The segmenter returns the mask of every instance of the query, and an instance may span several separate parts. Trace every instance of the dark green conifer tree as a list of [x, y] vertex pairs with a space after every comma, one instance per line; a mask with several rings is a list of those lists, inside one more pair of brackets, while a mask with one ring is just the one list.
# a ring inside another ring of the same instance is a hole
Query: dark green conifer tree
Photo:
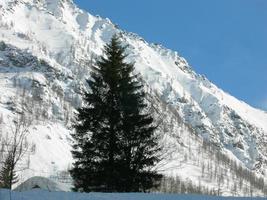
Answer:
[[14, 165], [13, 157], [11, 153], [9, 153], [5, 159], [1, 170], [0, 171], [0, 188], [11, 189], [12, 189], [12, 185], [18, 182], [18, 178], [15, 172]]
[[101, 57], [94, 68], [91, 74], [91, 79], [87, 81], [91, 90], [84, 95], [85, 106], [78, 110], [77, 124], [75, 126], [76, 132], [73, 136], [75, 143], [73, 153], [75, 161], [73, 169], [70, 171], [74, 180], [75, 190], [89, 191], [128, 192], [146, 191], [155, 185], [155, 184], [162, 176], [151, 169], [159, 160], [157, 154], [160, 149], [158, 143], [158, 138], [155, 133], [155, 127], [153, 124], [153, 119], [148, 112], [142, 84], [138, 80], [138, 75], [134, 75], [134, 65], [125, 62], [126, 56], [125, 47], [122, 47], [117, 36], [114, 36], [109, 44], [105, 46], [105, 55]]

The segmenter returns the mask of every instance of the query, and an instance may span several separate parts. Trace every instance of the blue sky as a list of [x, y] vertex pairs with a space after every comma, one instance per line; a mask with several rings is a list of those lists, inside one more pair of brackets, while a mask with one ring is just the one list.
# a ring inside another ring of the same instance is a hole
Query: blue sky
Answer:
[[118, 24], [120, 28], [128, 31], [137, 33], [149, 42], [161, 43], [168, 48], [175, 50], [189, 62], [196, 72], [203, 74], [214, 83], [225, 91], [242, 100], [256, 107], [267, 110], [267, 0], [163, 0], [116, 0], [112, 1], [108, 0], [74, 0], [80, 8], [87, 10], [92, 14], [110, 18], [114, 24]]

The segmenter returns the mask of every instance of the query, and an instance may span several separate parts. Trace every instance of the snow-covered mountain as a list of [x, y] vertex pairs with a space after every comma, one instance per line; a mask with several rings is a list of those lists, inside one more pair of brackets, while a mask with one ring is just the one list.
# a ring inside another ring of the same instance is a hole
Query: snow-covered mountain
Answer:
[[[72, 159], [70, 151], [71, 137], [69, 136], [72, 131], [71, 125], [75, 110], [82, 105], [81, 91], [86, 88], [85, 79], [89, 77], [90, 68], [96, 57], [102, 53], [102, 48], [115, 33], [120, 35], [123, 44], [128, 45], [129, 62], [135, 62], [136, 71], [141, 74], [147, 91], [150, 103], [155, 109], [155, 117], [161, 125], [159, 131], [162, 136], [162, 144], [164, 148], [164, 159], [158, 167], [163, 173], [172, 176], [178, 176], [184, 181], [191, 181], [195, 185], [200, 185], [217, 190], [222, 194], [233, 194], [233, 188], [242, 181], [238, 194], [243, 195], [257, 194], [262, 195], [261, 189], [252, 184], [252, 176], [244, 178], [234, 170], [232, 160], [243, 168], [256, 173], [255, 177], [262, 178], [266, 177], [267, 171], [267, 113], [261, 110], [256, 109], [226, 93], [217, 87], [202, 75], [196, 74], [187, 62], [177, 53], [159, 45], [148, 43], [138, 35], [121, 30], [108, 19], [92, 15], [80, 9], [70, 0], [0, 0], [0, 122], [2, 139], [9, 133], [14, 119], [23, 113], [31, 123], [28, 139], [34, 148], [28, 154], [23, 165], [28, 168], [21, 173], [21, 180], [34, 176], [55, 176], [67, 170], [71, 165]], [[210, 177], [210, 171], [216, 172], [215, 177]], [[224, 155], [230, 160], [223, 163]], [[224, 176], [224, 181], [217, 175]]]

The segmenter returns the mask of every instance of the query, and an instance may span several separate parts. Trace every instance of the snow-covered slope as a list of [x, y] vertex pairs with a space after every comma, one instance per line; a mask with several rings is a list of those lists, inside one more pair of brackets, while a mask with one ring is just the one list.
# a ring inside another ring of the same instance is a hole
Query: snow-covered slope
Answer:
[[[259, 176], [266, 176], [267, 170], [267, 113], [247, 105], [218, 88], [203, 76], [196, 74], [185, 60], [175, 52], [155, 44], [149, 44], [136, 34], [126, 32], [119, 29], [107, 19], [93, 16], [77, 8], [71, 0], [0, 0], [0, 75], [0, 105], [2, 138], [9, 131], [12, 120], [24, 112], [31, 124], [28, 139], [35, 148], [25, 159], [27, 169], [21, 173], [22, 180], [32, 176], [55, 176], [60, 171], [66, 171], [71, 165], [72, 160], [70, 150], [71, 139], [69, 135], [72, 131], [71, 124], [75, 110], [82, 105], [81, 90], [86, 88], [85, 79], [89, 77], [90, 67], [96, 57], [101, 54], [103, 45], [109, 41], [112, 35], [116, 33], [120, 35], [123, 44], [128, 45], [129, 57], [129, 62], [135, 61], [136, 71], [141, 73], [149, 95], [151, 104], [156, 108], [157, 119], [163, 122], [160, 131], [162, 138], [162, 143], [168, 155], [159, 168], [165, 173], [171, 175], [178, 175], [184, 179], [189, 179], [212, 188], [218, 188], [214, 180], [209, 180], [201, 175], [203, 171], [200, 163], [196, 163], [200, 151], [204, 152], [201, 157], [204, 163], [212, 159], [215, 165], [218, 160], [210, 158], [210, 153], [203, 150], [203, 143], [210, 142], [218, 152], [221, 152], [250, 170], [257, 172]], [[235, 173], [229, 171], [225, 175], [230, 178]], [[229, 194], [226, 185], [222, 194]], [[229, 166], [218, 165], [226, 170]], [[234, 186], [233, 176], [230, 180]], [[190, 157], [185, 159], [186, 155]]]

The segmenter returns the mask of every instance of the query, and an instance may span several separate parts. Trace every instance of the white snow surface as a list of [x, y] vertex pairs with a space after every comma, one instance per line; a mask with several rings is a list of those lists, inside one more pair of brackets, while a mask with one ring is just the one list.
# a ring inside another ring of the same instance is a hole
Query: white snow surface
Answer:
[[[27, 169], [20, 174], [22, 182], [33, 176], [55, 177], [60, 172], [68, 170], [72, 163], [71, 148], [71, 124], [76, 108], [82, 106], [81, 89], [86, 88], [85, 79], [89, 77], [90, 69], [87, 64], [101, 54], [103, 46], [109, 41], [113, 34], [120, 34], [123, 45], [128, 45], [128, 62], [135, 62], [136, 72], [140, 73], [147, 86], [147, 92], [160, 101], [154, 105], [162, 112], [159, 116], [166, 116], [163, 120], [166, 127], [161, 130], [163, 147], [173, 152], [163, 162], [160, 168], [167, 175], [178, 175], [185, 179], [191, 179], [196, 183], [200, 181], [208, 187], [215, 187], [214, 183], [200, 178], [201, 168], [195, 164], [199, 153], [197, 147], [204, 140], [214, 143], [226, 154], [231, 158], [240, 162], [243, 166], [255, 171], [261, 176], [266, 176], [267, 170], [267, 113], [263, 111], [252, 107], [218, 88], [202, 75], [196, 74], [186, 61], [178, 53], [156, 44], [149, 44], [136, 34], [126, 32], [117, 28], [110, 20], [92, 15], [80, 9], [70, 0], [0, 0], [0, 40], [6, 44], [7, 48], [0, 50], [0, 90], [2, 94], [0, 98], [1, 134], [3, 138], [10, 129], [10, 123], [22, 111], [30, 113], [32, 123], [29, 130], [28, 140], [35, 148], [24, 160]], [[186, 129], [180, 124], [190, 126], [198, 136], [197, 139]], [[185, 154], [188, 150], [192, 154], [189, 162], [185, 162]], [[176, 112], [175, 114], [165, 109], [166, 105]], [[232, 194], [225, 189], [222, 194], [229, 195]], [[210, 160], [206, 155], [204, 162]], [[22, 106], [27, 104], [26, 108]], [[189, 147], [193, 144], [193, 148]]]
[[[24, 192], [11, 192], [11, 196], [13, 200], [19, 200], [23, 199], [32, 200], [56, 200], [60, 199], [69, 200], [89, 200], [87, 199], [94, 200], [107, 200], [105, 199], [112, 200], [141, 200], [139, 199], [146, 200], [262, 200], [266, 198], [254, 197], [256, 198], [248, 197], [216, 197], [212, 196], [190, 195], [191, 194], [186, 195], [164, 194], [155, 194], [133, 193], [82, 193], [60, 192], [51, 192], [43, 190], [37, 189], [33, 189], [35, 190]], [[0, 190], [0, 200], [10, 200], [10, 195], [8, 190]]]
[[[59, 192], [51, 192], [43, 190], [36, 189], [31, 191], [25, 192], [12, 192], [12, 199], [15, 200], [27, 199], [28, 200], [56, 200], [60, 199], [69, 200], [89, 200], [87, 199], [94, 200], [107, 200], [105, 199], [112, 200], [141, 200], [139, 199], [146, 200], [261, 200], [265, 198], [255, 198], [247, 197], [249, 198], [223, 197], [202, 196], [198, 195], [185, 195], [163, 194], [153, 194], [131, 193], [126, 193], [122, 194], [118, 193], [88, 193], [90, 194], [82, 193]], [[0, 190], [0, 200], [10, 200], [10, 195], [8, 190]]]

